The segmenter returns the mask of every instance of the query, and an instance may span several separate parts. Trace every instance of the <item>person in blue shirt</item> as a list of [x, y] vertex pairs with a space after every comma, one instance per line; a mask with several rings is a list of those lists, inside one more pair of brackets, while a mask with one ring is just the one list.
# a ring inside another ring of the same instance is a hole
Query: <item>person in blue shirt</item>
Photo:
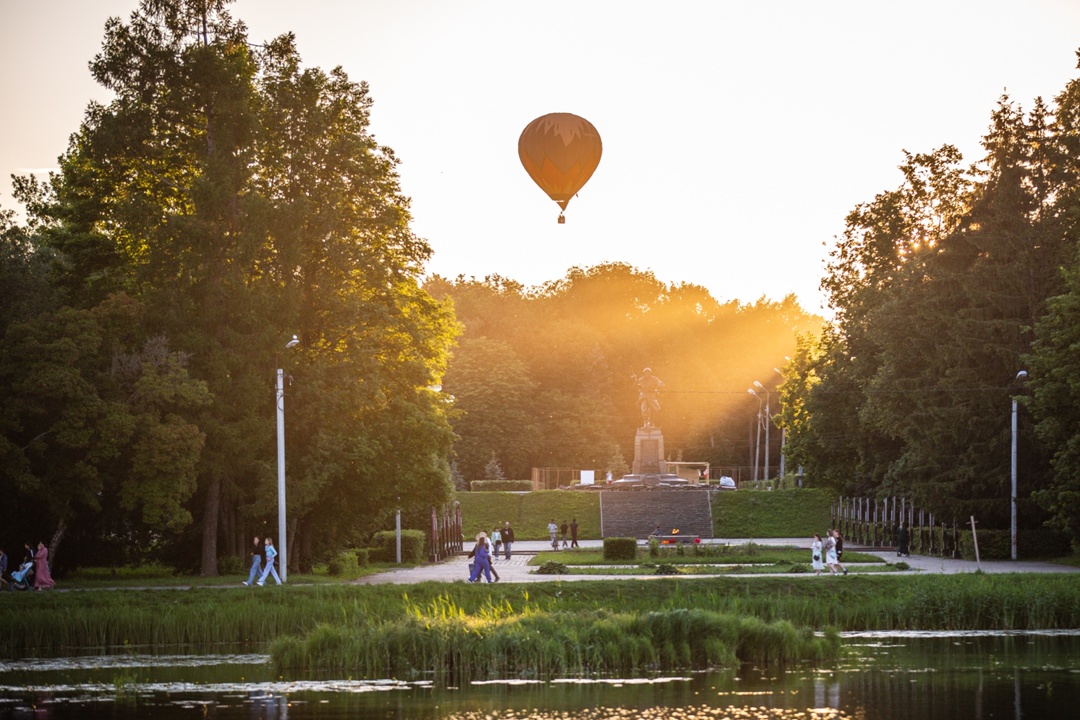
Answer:
[[260, 586], [264, 586], [267, 576], [272, 574], [278, 585], [283, 584], [275, 568], [275, 559], [278, 553], [274, 547], [271, 537], [265, 538], [265, 562], [261, 576], [257, 583]]

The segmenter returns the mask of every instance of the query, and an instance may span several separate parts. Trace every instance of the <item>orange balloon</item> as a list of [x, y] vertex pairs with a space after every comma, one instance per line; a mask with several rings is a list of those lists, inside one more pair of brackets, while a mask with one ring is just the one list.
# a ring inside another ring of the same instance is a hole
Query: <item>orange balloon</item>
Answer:
[[[584, 186], [598, 166], [602, 152], [602, 143], [598, 131], [589, 121], [571, 113], [553, 113], [539, 117], [527, 125], [520, 136], [518, 145], [519, 157], [523, 166], [535, 183], [564, 211], [572, 197]], [[563, 216], [561, 212], [559, 222], [563, 222]]]

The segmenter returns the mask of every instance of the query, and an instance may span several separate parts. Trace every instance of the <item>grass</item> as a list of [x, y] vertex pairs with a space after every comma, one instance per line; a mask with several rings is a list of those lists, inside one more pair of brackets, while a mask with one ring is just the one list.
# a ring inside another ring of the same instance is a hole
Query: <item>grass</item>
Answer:
[[806, 577], [725, 577], [712, 580], [668, 578], [560, 582], [556, 574], [547, 582], [524, 586], [426, 582], [414, 586], [334, 584], [261, 588], [198, 588], [184, 592], [112, 591], [4, 593], [0, 607], [0, 652], [5, 657], [134, 646], [210, 646], [221, 643], [264, 644], [289, 636], [303, 638], [321, 625], [356, 627], [398, 621], [440, 598], [447, 598], [456, 613], [471, 617], [497, 611], [513, 615], [588, 612], [607, 608], [635, 614], [690, 608], [757, 618], [768, 623], [779, 620], [818, 630], [963, 629], [1051, 629], [1080, 627], [1080, 574], [988, 574], [892, 576], [855, 574], [841, 580]]
[[[781, 561], [773, 564], [718, 565], [658, 563], [647, 562], [630, 567], [617, 567], [597, 565], [580, 566], [576, 565], [567, 566], [565, 573], [575, 575], [614, 576], [638, 576], [650, 574], [711, 575], [735, 575], [813, 573], [812, 566], [807, 563], [792, 563]], [[890, 572], [900, 571], [901, 567], [885, 564], [879, 564], [868, 567], [847, 565], [850, 574]], [[823, 576], [828, 574], [827, 570], [822, 572]], [[673, 571], [665, 570], [672, 567]]]
[[575, 516], [579, 524], [578, 539], [600, 539], [600, 509], [598, 493], [582, 491], [540, 491], [521, 494], [505, 492], [472, 492], [458, 493], [455, 498], [460, 502], [463, 521], [463, 533], [466, 538], [473, 538], [481, 530], [490, 533], [495, 526], [502, 528], [504, 521], [509, 521], [514, 531], [516, 540], [539, 540], [548, 538], [547, 524], [552, 517], [560, 526], [564, 519], [569, 524]]
[[[149, 587], [168, 588], [218, 588], [238, 586], [249, 577], [247, 569], [243, 574], [209, 577], [176, 574], [174, 570], [166, 566], [151, 565], [137, 568], [80, 568], [69, 572], [59, 579], [60, 587], [67, 590], [122, 589], [136, 589]], [[357, 572], [348, 576], [330, 576], [325, 565], [316, 566], [312, 574], [289, 573], [289, 583], [296, 585], [338, 584], [345, 581], [404, 567], [413, 567], [407, 564], [378, 563], [360, 567]], [[273, 578], [268, 578], [268, 585], [274, 585]]]
[[[668, 562], [681, 565], [734, 564], [772, 565], [777, 563], [802, 564], [806, 562], [810, 553], [809, 549], [774, 546], [766, 546], [750, 543], [734, 545], [706, 544], [694, 544], [660, 547], [657, 555], [653, 556], [647, 547], [639, 547], [636, 562]], [[601, 550], [579, 548], [577, 549], [545, 552], [534, 557], [529, 564], [552, 561], [574, 566], [597, 565], [625, 565], [627, 561], [605, 559]], [[847, 550], [844, 554], [844, 563], [870, 563], [884, 565], [886, 561], [875, 555]]]
[[737, 538], [792, 537], [808, 537], [808, 542], [814, 533], [822, 533], [831, 526], [831, 504], [835, 499], [834, 493], [819, 489], [790, 489], [788, 490], [719, 492], [713, 502], [713, 528], [715, 537]]
[[837, 633], [820, 636], [782, 620], [770, 622], [708, 610], [679, 608], [640, 612], [623, 612], [604, 608], [581, 612], [565, 611], [514, 613], [510, 607], [494, 604], [480, 612], [468, 613], [447, 596], [423, 606], [414, 604], [402, 618], [357, 626], [321, 625], [303, 637], [284, 638], [273, 643], [270, 654], [277, 668], [313, 671], [345, 670], [367, 678], [385, 677], [410, 678], [433, 676], [437, 679], [454, 682], [472, 679], [603, 673], [664, 672], [681, 669], [701, 669], [740, 662], [774, 663], [835, 658], [840, 647]]

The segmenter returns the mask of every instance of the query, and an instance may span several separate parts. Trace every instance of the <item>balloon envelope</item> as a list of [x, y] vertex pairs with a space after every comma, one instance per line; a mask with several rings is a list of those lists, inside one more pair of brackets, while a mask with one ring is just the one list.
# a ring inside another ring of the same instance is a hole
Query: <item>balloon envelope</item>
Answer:
[[576, 115], [568, 113], [553, 113], [539, 117], [527, 125], [520, 136], [518, 145], [519, 157], [525, 169], [536, 184], [564, 210], [572, 197], [584, 186], [598, 166], [602, 152], [602, 143], [596, 128], [588, 121]]

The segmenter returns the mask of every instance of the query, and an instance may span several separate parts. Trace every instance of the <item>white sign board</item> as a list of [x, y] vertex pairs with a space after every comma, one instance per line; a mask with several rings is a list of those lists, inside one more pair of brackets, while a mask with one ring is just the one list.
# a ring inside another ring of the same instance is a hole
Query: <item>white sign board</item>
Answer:
[[580, 484], [585, 485], [590, 485], [594, 484], [594, 477], [595, 471], [591, 470], [580, 470]]

